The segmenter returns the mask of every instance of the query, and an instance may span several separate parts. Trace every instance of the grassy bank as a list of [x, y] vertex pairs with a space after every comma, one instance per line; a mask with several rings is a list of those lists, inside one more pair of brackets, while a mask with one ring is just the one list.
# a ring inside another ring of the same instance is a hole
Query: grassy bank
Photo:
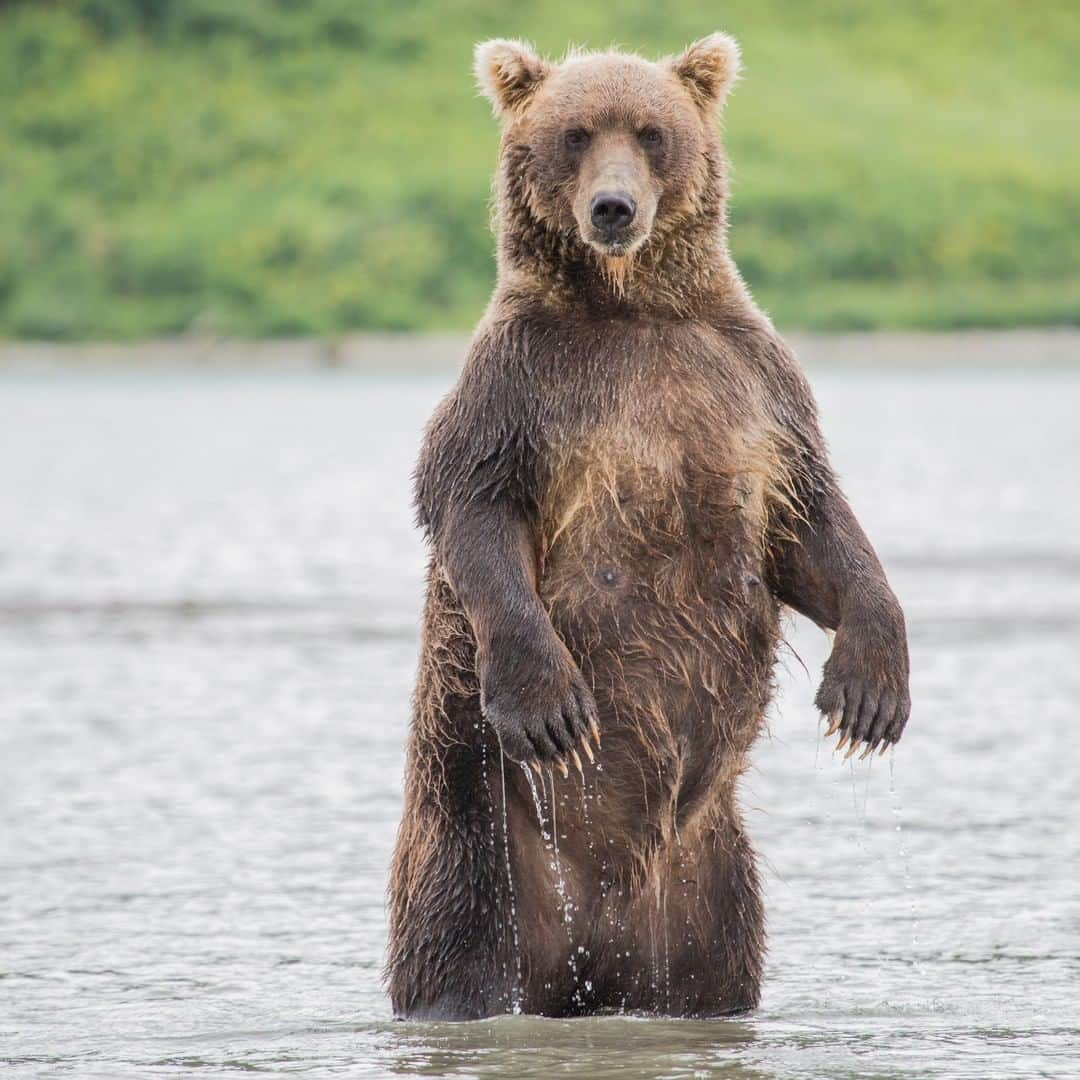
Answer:
[[743, 43], [747, 76], [731, 100], [725, 127], [735, 170], [732, 246], [757, 297], [783, 325], [813, 328], [993, 326], [1080, 322], [1080, 142], [1074, 134], [1080, 107], [1080, 11], [1072, 2], [985, 0], [977, 4], [738, 0], [706, 11], [694, 0], [658, 6], [648, 0], [592, 5], [550, 2], [437, 4], [431, 0], [262, 0], [85, 0], [52, 3], [0, 2], [0, 337], [129, 339], [187, 332], [239, 335], [330, 335], [357, 329], [461, 328], [475, 321], [493, 277], [486, 205], [497, 138], [495, 125], [470, 84], [472, 41], [492, 35], [522, 35], [554, 53], [571, 41], [601, 46], [614, 41], [656, 55], [720, 26]]

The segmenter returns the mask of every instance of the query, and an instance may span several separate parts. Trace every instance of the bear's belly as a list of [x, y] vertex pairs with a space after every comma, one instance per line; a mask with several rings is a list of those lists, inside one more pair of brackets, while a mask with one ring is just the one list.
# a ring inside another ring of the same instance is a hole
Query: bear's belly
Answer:
[[538, 590], [555, 628], [577, 662], [596, 697], [603, 737], [603, 772], [597, 778], [610, 828], [639, 828], [638, 842], [688, 824], [732, 785], [757, 734], [770, 695], [780, 607], [765, 583], [770, 507], [783, 496], [784, 480], [774, 434], [748, 401], [742, 402], [740, 427], [704, 390], [693, 394], [684, 381], [656, 397], [628, 395], [621, 411], [577, 438], [555, 447], [548, 463], [550, 481], [540, 505]]
[[656, 514], [634, 526], [621, 517], [593, 523], [584, 536], [570, 530], [544, 559], [538, 590], [557, 631], [599, 689], [619, 697], [621, 684], [627, 696], [662, 695], [674, 708], [717, 719], [716, 709], [739, 712], [746, 682], [771, 668], [776, 639], [778, 604], [765, 583], [764, 554], [741, 515], [733, 511], [720, 520], [690, 519], [681, 530], [673, 528], [671, 518]]
[[764, 550], [757, 522], [730, 487], [649, 489], [626, 482], [614, 507], [608, 494], [597, 503], [579, 502], [544, 553], [538, 589], [554, 625], [595, 692], [603, 735], [602, 805], [622, 830], [632, 821], [641, 833], [632, 847], [690, 824], [741, 771], [746, 752], [758, 734], [771, 689], [771, 673], [778, 636], [778, 605], [765, 584]]

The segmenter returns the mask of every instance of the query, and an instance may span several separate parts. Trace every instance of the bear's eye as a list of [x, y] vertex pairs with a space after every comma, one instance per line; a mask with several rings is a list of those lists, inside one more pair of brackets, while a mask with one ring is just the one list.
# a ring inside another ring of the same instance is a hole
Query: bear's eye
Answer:
[[581, 128], [568, 130], [564, 135], [564, 141], [566, 146], [572, 150], [580, 150], [587, 146], [590, 140], [590, 134]]
[[639, 132], [639, 140], [646, 146], [652, 148], [658, 147], [662, 143], [663, 139], [662, 133], [658, 128], [652, 127], [648, 127]]

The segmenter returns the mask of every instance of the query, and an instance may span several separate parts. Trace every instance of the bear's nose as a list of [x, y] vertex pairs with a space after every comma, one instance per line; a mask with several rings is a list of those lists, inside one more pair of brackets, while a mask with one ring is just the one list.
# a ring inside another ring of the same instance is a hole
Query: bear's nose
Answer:
[[590, 215], [593, 226], [611, 235], [626, 227], [634, 220], [637, 206], [631, 196], [622, 192], [599, 192], [590, 201]]

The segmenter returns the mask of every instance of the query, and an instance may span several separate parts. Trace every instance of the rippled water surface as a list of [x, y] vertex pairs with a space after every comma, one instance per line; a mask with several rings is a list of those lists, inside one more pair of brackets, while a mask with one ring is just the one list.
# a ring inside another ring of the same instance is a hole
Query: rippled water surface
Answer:
[[827, 642], [812, 626], [794, 623], [780, 673], [782, 693], [741, 794], [765, 870], [771, 946], [762, 1009], [740, 1022], [682, 1022], [619, 1017], [558, 1021], [514, 1017], [466, 1025], [394, 1024], [378, 981], [385, 936], [384, 883], [397, 818], [424, 555], [410, 518], [409, 474], [423, 422], [449, 380], [331, 374], [6, 375], [0, 378], [0, 1059], [4, 1076], [219, 1076], [243, 1071], [320, 1076], [905, 1077], [1071, 1076], [1080, 1072], [1080, 760], [1080, 376], [1064, 372], [817, 374], [814, 379], [838, 470], [908, 612], [914, 672], [913, 721], [893, 761], [843, 765], [823, 744], [811, 701]]

